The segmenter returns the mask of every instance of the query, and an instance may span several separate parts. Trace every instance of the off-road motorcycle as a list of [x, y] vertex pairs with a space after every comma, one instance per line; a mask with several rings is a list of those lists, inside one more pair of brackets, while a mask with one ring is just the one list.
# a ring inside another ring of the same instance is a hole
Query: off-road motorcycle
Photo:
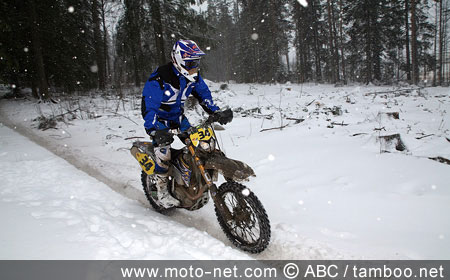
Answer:
[[[213, 124], [215, 120], [211, 117], [198, 126], [190, 128], [184, 135], [177, 131], [170, 131], [175, 135], [182, 135], [186, 146], [181, 149], [171, 149], [172, 156], [170, 161], [168, 189], [171, 194], [181, 202], [178, 207], [192, 211], [197, 210], [206, 205], [210, 196], [214, 202], [216, 216], [221, 228], [232, 243], [239, 248], [247, 252], [256, 253], [262, 252], [269, 244], [271, 234], [270, 223], [264, 207], [252, 191], [240, 183], [255, 175], [251, 167], [240, 161], [227, 158], [219, 146]], [[142, 169], [141, 178], [143, 189], [148, 200], [154, 209], [161, 213], [166, 213], [174, 208], [164, 208], [158, 201], [156, 182], [154, 171], [155, 167], [155, 159], [154, 148], [151, 142], [145, 142], [137, 141], [132, 144], [131, 153], [138, 161]], [[218, 187], [214, 183], [218, 181], [219, 172], [224, 176], [225, 182]]]

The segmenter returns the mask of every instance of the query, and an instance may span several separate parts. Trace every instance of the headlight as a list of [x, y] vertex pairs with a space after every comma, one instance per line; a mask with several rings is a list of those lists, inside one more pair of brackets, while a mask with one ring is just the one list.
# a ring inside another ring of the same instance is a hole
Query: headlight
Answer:
[[200, 143], [199, 143], [201, 148], [206, 151], [209, 151], [210, 147], [210, 144], [209, 143], [204, 141], [200, 141]]
[[209, 143], [204, 141], [200, 141], [199, 146], [200, 144], [201, 149], [205, 150], [203, 151], [212, 152], [215, 148], [215, 143], [214, 139], [210, 139]]

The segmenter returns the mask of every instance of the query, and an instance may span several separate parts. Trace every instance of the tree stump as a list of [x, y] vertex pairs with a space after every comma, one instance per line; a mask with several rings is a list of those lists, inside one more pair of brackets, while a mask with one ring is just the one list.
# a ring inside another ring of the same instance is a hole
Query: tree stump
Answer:
[[390, 119], [394, 119], [398, 120], [399, 118], [399, 112], [384, 112], [386, 113], [379, 112], [378, 114], [379, 116], [384, 115], [385, 115]]
[[406, 146], [402, 140], [400, 134], [395, 134], [391, 135], [379, 136], [381, 147], [381, 152], [389, 152], [393, 150], [394, 149], [401, 152], [406, 151], [407, 151], [407, 147]]
[[391, 118], [396, 119], [398, 120], [399, 118], [399, 112], [387, 112], [386, 115]]

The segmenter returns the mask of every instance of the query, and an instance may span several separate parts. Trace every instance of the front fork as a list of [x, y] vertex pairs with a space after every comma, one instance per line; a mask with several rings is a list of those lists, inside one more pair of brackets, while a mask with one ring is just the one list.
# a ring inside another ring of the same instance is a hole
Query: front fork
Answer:
[[194, 159], [196, 165], [199, 169], [202, 176], [205, 181], [208, 188], [212, 197], [216, 207], [219, 209], [223, 216], [226, 222], [227, 222], [233, 219], [232, 215], [229, 210], [225, 205], [222, 197], [218, 196], [217, 193], [218, 190], [216, 185], [214, 184], [210, 175], [205, 169], [203, 164], [200, 159], [196, 154], [194, 148], [190, 139], [186, 139], [186, 143], [189, 150], [191, 154]]

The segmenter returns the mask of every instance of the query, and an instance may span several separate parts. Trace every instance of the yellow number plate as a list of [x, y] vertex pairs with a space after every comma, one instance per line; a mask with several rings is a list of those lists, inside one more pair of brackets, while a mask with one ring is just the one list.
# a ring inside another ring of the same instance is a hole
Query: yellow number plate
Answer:
[[136, 158], [141, 166], [144, 172], [150, 175], [154, 173], [155, 165], [154, 161], [146, 154], [144, 153], [138, 153], [140, 152], [136, 153]]
[[198, 128], [196, 132], [190, 135], [190, 138], [194, 146], [198, 146], [200, 140], [201, 141], [206, 141], [210, 139], [210, 138], [214, 136], [214, 134], [211, 128], [208, 127], [207, 129], [202, 128]]

